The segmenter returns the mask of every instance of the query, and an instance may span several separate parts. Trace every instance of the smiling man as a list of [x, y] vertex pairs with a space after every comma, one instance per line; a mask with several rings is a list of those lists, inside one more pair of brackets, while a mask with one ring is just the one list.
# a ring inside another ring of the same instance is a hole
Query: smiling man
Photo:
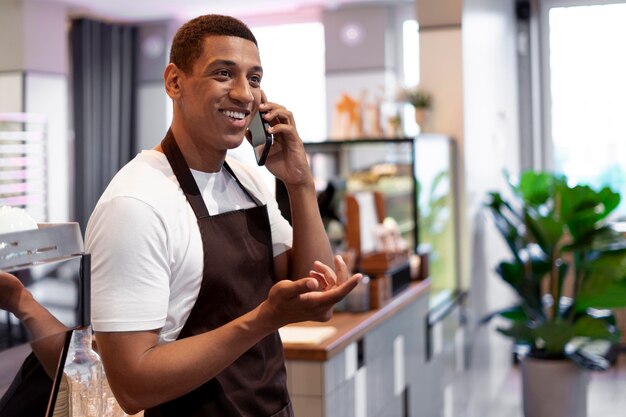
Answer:
[[[268, 101], [260, 88], [263, 72], [256, 40], [246, 25], [230, 16], [206, 15], [189, 21], [178, 30], [173, 40], [170, 61], [164, 72], [165, 91], [172, 100], [174, 111], [171, 126], [160, 145], [139, 154], [113, 178], [90, 218], [86, 234], [86, 248], [92, 255], [92, 319], [98, 346], [112, 390], [125, 411], [132, 414], [145, 409], [145, 416], [291, 416], [281, 342], [277, 330], [286, 324], [305, 320], [329, 320], [333, 308], [358, 282], [360, 275], [351, 276], [341, 258], [334, 259], [319, 215], [314, 184], [292, 113], [282, 106]], [[289, 193], [292, 210], [292, 227], [281, 215], [275, 200], [251, 168], [226, 156], [228, 151], [241, 145], [252, 118], [262, 109], [275, 140], [265, 166], [284, 182]]]

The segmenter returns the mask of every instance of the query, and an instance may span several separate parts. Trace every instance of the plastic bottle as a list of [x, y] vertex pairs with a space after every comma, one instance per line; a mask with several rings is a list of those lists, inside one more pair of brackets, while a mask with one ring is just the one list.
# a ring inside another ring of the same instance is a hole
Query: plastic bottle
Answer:
[[122, 417], [126, 416], [117, 403], [108, 385], [99, 355], [92, 348], [92, 331], [90, 326], [79, 330], [74, 330], [64, 369], [69, 383], [70, 393], [70, 408], [72, 417]]

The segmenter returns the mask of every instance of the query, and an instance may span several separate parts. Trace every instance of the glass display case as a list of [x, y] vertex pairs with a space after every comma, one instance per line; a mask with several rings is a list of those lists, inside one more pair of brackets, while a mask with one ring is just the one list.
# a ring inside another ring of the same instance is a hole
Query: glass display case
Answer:
[[418, 193], [419, 231], [419, 242], [429, 248], [430, 258], [430, 274], [432, 278], [433, 294], [444, 298], [457, 295], [461, 290], [460, 276], [459, 201], [458, 179], [455, 169], [457, 165], [455, 142], [449, 137], [443, 135], [425, 134], [419, 136], [416, 141], [415, 158], [415, 163]]
[[[414, 161], [415, 143], [413, 139], [369, 139], [365, 140], [335, 141], [305, 144], [319, 197], [320, 209], [327, 229], [333, 220], [345, 223], [343, 199], [347, 192], [353, 194], [365, 191], [379, 192], [383, 196], [385, 216], [392, 218], [397, 222], [402, 236], [407, 242], [409, 247], [415, 249], [418, 243], [416, 196], [416, 183]], [[328, 230], [331, 237], [335, 237], [332, 230]]]
[[[371, 191], [379, 192], [383, 196], [385, 217], [393, 218], [412, 253], [429, 250], [429, 268], [434, 298], [453, 295], [459, 292], [458, 203], [458, 193], [456, 183], [456, 153], [454, 140], [444, 135], [424, 134], [414, 138], [386, 139], [369, 139], [304, 143], [317, 189], [320, 211], [330, 239], [336, 251], [341, 251], [346, 242], [341, 228], [345, 223], [344, 196], [348, 193]], [[279, 183], [276, 188], [278, 202], [284, 214], [289, 217], [288, 201], [283, 186]]]

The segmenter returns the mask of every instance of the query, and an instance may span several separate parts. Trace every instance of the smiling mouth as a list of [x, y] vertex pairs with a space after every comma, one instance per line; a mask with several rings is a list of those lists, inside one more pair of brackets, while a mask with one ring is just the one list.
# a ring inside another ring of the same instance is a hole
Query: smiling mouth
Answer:
[[242, 120], [245, 118], [246, 114], [247, 113], [227, 110], [220, 110], [220, 112], [229, 117], [238, 120]]

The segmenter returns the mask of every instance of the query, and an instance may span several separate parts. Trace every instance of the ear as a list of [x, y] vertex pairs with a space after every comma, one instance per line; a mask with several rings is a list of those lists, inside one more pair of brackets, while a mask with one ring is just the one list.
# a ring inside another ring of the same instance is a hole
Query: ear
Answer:
[[181, 78], [183, 75], [181, 70], [173, 63], [169, 63], [166, 67], [164, 71], [164, 82], [165, 90], [167, 94], [171, 99], [175, 100], [180, 97], [181, 93]]

